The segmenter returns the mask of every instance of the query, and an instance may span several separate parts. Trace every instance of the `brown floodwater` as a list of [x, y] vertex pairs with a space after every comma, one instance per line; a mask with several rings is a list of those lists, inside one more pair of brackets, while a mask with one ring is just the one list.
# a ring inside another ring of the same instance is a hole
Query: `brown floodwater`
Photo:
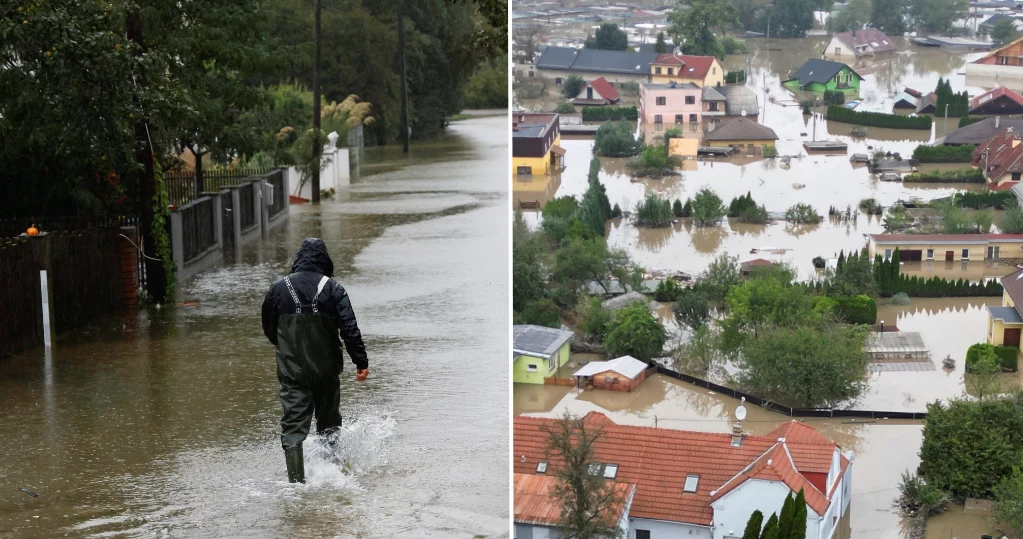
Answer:
[[[508, 509], [508, 318], [507, 118], [498, 116], [455, 123], [444, 137], [414, 145], [410, 159], [391, 148], [367, 148], [363, 178], [320, 206], [292, 206], [290, 220], [263, 241], [244, 246], [238, 259], [180, 286], [179, 300], [199, 301], [199, 306], [117, 313], [57, 339], [51, 358], [32, 350], [0, 365], [0, 537], [110, 536], [243, 537], [508, 537]], [[288, 485], [278, 434], [280, 408], [273, 350], [261, 333], [258, 309], [268, 285], [288, 271], [298, 244], [307, 236], [323, 237], [336, 263], [336, 278], [347, 287], [367, 343], [372, 373], [367, 383], [354, 384], [350, 363], [342, 377], [343, 456], [353, 466], [349, 473], [307, 454], [307, 485]], [[30, 498], [19, 487], [40, 494]]]

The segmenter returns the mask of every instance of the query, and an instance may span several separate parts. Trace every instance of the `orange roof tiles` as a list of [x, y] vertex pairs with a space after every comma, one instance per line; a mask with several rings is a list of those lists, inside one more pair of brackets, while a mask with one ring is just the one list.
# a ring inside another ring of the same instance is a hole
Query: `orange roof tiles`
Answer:
[[[554, 476], [523, 473], [515, 473], [513, 478], [514, 492], [514, 517], [516, 522], [549, 526], [554, 526], [558, 524], [560, 518], [561, 506], [559, 502], [554, 496], [554, 490], [557, 480]], [[624, 505], [617, 507], [614, 514], [610, 515], [613, 523], [621, 519], [622, 514], [628, 504], [628, 500], [634, 495], [635, 484], [617, 482], [615, 488], [622, 500], [627, 501]]]
[[679, 66], [678, 74], [680, 77], [693, 78], [705, 78], [711, 67], [716, 59], [712, 56], [705, 56], [683, 55], [676, 56], [670, 53], [663, 53], [658, 56], [652, 65], [671, 66]]
[[[716, 499], [728, 492], [719, 491], [728, 484], [728, 491], [750, 477], [782, 481], [795, 491], [803, 488], [809, 505], [820, 514], [828, 508], [829, 500], [800, 473], [801, 466], [807, 473], [823, 469], [826, 460], [829, 468], [834, 449], [838, 447], [805, 424], [798, 422], [784, 424], [765, 436], [746, 436], [739, 447], [731, 446], [731, 434], [699, 432], [618, 425], [602, 414], [591, 411], [585, 418], [588, 425], [601, 427], [602, 433], [594, 445], [595, 460], [602, 463], [619, 464], [617, 481], [636, 484], [636, 490], [630, 511], [632, 517], [710, 525], [713, 519], [712, 490]], [[519, 416], [514, 419], [513, 466], [516, 473], [534, 475], [538, 461], [546, 460], [546, 433], [542, 428], [559, 420]], [[695, 493], [683, 493], [686, 476], [692, 474], [700, 477]], [[549, 470], [558, 467], [561, 463], [552, 459]], [[784, 444], [777, 442], [780, 437], [787, 438]]]

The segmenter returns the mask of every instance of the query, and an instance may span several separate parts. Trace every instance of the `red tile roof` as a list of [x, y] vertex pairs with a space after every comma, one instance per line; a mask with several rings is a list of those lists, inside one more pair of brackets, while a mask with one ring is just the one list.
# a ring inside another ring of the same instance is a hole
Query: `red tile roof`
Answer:
[[669, 53], [665, 53], [658, 56], [653, 65], [681, 66], [678, 72], [679, 77], [692, 78], [705, 78], [716, 58], [711, 56], [703, 56], [685, 55], [675, 56]]
[[[801, 474], [822, 469], [824, 460], [830, 461], [837, 445], [826, 440], [810, 427], [798, 422], [784, 425], [767, 436], [746, 436], [739, 447], [731, 446], [731, 434], [711, 433], [618, 425], [602, 414], [592, 412], [586, 416], [587, 424], [601, 427], [602, 433], [594, 444], [595, 461], [619, 465], [617, 481], [635, 483], [636, 489], [630, 512], [631, 517], [710, 525], [713, 519], [712, 496], [721, 497], [726, 483], [735, 483], [729, 489], [752, 477], [784, 481], [794, 492], [803, 487], [809, 504], [820, 514], [827, 510], [828, 499]], [[534, 474], [538, 462], [547, 459], [545, 450], [547, 435], [542, 428], [559, 420], [519, 416], [514, 419], [513, 465], [515, 473]], [[698, 475], [699, 480], [695, 494], [682, 492], [687, 475]], [[793, 441], [778, 442], [780, 431], [792, 437]], [[550, 462], [549, 471], [561, 464], [555, 459]], [[843, 458], [843, 473], [849, 462]]]
[[612, 102], [620, 100], [619, 94], [604, 77], [600, 77], [592, 81], [591, 86], [605, 99]]
[[[513, 478], [514, 492], [514, 517], [516, 522], [553, 526], [557, 525], [560, 519], [561, 507], [559, 502], [554, 496], [554, 489], [558, 480], [555, 476], [524, 473], [515, 473]], [[627, 502], [634, 494], [636, 484], [624, 483], [616, 483], [615, 488], [621, 498]], [[628, 503], [621, 506], [616, 507], [611, 522], [618, 522]]]
[[847, 32], [838, 33], [834, 36], [856, 52], [856, 47], [865, 45], [868, 46], [876, 52], [886, 52], [894, 50], [894, 43], [882, 32], [875, 28], [869, 28], [865, 29], [857, 30], [853, 33]]
[[975, 148], [972, 157], [972, 165], [980, 167], [986, 167], [985, 176], [990, 179], [998, 179], [1007, 174], [1017, 172], [1023, 172], [1023, 145], [1019, 138], [1020, 133], [1007, 128], [1006, 130], [992, 137]]
[[976, 107], [1004, 96], [1018, 104], [1023, 106], [1023, 95], [1020, 94], [1006, 87], [1002, 86], [981, 94], [973, 98], [970, 103], [971, 113]]

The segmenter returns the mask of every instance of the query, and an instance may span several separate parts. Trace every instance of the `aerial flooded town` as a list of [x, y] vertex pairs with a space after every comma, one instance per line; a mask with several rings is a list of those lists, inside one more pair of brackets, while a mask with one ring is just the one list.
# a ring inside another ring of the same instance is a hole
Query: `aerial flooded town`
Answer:
[[547, 472], [552, 449], [566, 461], [597, 462], [584, 471], [626, 486], [602, 500], [625, 537], [969, 538], [1022, 536], [1023, 379], [1017, 367], [1023, 318], [1015, 306], [1023, 299], [1023, 144], [1023, 12], [1017, 2], [936, 0], [822, 2], [811, 0], [661, 2], [515, 2], [513, 6], [513, 373], [515, 537], [558, 537], [566, 513], [544, 511], [540, 502], [566, 472]]

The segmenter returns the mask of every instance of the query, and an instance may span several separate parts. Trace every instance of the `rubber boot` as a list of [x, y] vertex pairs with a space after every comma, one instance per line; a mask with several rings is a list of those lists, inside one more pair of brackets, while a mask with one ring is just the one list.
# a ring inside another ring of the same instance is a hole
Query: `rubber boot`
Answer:
[[303, 451], [301, 446], [297, 447], [285, 449], [285, 455], [289, 483], [305, 483]]

